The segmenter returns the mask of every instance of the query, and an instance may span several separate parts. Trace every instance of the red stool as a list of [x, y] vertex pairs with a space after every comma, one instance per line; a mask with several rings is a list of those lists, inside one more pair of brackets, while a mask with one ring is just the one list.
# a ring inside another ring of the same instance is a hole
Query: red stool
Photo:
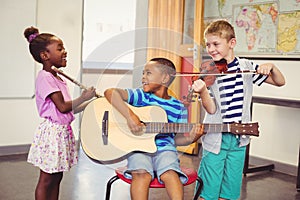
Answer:
[[[189, 185], [195, 182], [196, 181], [198, 181], [198, 185], [199, 184], [195, 194], [193, 200], [197, 200], [200, 194], [201, 190], [203, 186], [203, 182], [201, 178], [197, 175], [197, 173], [194, 169], [181, 167], [181, 170], [186, 174], [188, 178], [188, 182], [184, 184], [184, 186]], [[106, 191], [106, 200], [110, 200], [111, 187], [114, 182], [119, 179], [123, 180], [124, 181], [129, 184], [131, 184], [131, 179], [127, 179], [123, 174], [124, 170], [126, 170], [126, 167], [115, 169], [116, 175], [114, 176], [108, 181]], [[150, 188], [164, 188], [165, 186], [159, 182], [157, 178], [154, 178], [154, 180], [152, 180], [150, 184]]]

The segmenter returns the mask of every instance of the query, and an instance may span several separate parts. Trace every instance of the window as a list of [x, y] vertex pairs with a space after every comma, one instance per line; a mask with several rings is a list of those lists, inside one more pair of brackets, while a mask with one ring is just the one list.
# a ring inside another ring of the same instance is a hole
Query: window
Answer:
[[82, 58], [83, 64], [83, 68], [90, 69], [133, 69], [134, 58], [135, 20], [136, 0], [115, 0], [111, 1], [103, 0], [86, 0], [84, 3], [84, 14]]

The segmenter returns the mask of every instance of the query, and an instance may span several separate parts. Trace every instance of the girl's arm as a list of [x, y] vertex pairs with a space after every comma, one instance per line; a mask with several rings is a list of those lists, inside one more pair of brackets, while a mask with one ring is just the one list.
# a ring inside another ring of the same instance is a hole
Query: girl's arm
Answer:
[[74, 107], [73, 113], [74, 111], [74, 114], [82, 112], [90, 102], [94, 100], [95, 99], [91, 99], [89, 100], [84, 102], [75, 108]]
[[265, 63], [258, 66], [257, 73], [265, 75], [269, 75], [265, 82], [272, 85], [279, 86], [279, 87], [285, 85], [285, 79], [283, 75], [279, 69], [272, 63]]
[[[53, 101], [58, 110], [62, 113], [66, 113], [75, 110], [73, 111], [77, 111], [76, 108], [77, 108], [83, 103], [88, 100], [92, 99], [95, 95], [95, 89], [94, 87], [90, 87], [82, 92], [81, 96], [71, 101], [65, 101], [61, 92], [59, 91], [50, 94], [50, 97], [52, 101]], [[78, 110], [82, 109], [83, 110], [85, 108], [81, 108]], [[87, 105], [86, 103], [85, 107]]]

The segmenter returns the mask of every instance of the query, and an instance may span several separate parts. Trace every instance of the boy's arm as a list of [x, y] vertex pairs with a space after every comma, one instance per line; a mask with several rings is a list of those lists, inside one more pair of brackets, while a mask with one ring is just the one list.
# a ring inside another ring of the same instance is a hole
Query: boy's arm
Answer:
[[176, 134], [175, 139], [175, 144], [178, 146], [185, 146], [193, 143], [197, 141], [203, 135], [204, 131], [204, 125], [200, 124], [195, 124], [190, 132], [191, 133], [185, 134]]
[[127, 121], [128, 126], [132, 133], [136, 134], [134, 135], [139, 135], [141, 134], [143, 129], [143, 125], [138, 116], [126, 105], [125, 100], [126, 102], [128, 98], [128, 94], [126, 90], [117, 88], [109, 88], [111, 89], [107, 89], [104, 93], [104, 95], [109, 102], [122, 114]]
[[61, 91], [57, 91], [50, 94], [49, 96], [54, 103], [58, 110], [62, 113], [66, 113], [72, 111], [73, 109], [74, 113], [76, 113], [80, 111], [80, 109], [77, 110], [77, 106], [78, 107], [83, 103], [91, 99], [95, 96], [95, 89], [94, 87], [90, 87], [90, 88], [85, 89], [79, 97], [73, 100], [67, 101], [65, 101]]
[[199, 93], [201, 100], [202, 100], [202, 104], [205, 110], [210, 114], [214, 114], [216, 111], [216, 105], [214, 101], [211, 97], [207, 89], [205, 82], [200, 79], [198, 80], [197, 80], [193, 83], [192, 88], [195, 92]]
[[[204, 109], [210, 114], [212, 114], [216, 112], [216, 105], [214, 101], [211, 97], [207, 89], [205, 82], [199, 79], [199, 80], [194, 81], [192, 88], [194, 92], [199, 93]], [[175, 141], [176, 145], [181, 146], [188, 145], [195, 142], [203, 135], [204, 131], [204, 126], [201, 124], [195, 124], [190, 132], [186, 134], [177, 134], [175, 138]]]
[[281, 86], [285, 85], [285, 79], [283, 75], [279, 69], [272, 63], [266, 63], [259, 65], [259, 67], [257, 69], [257, 73], [265, 75], [269, 75], [268, 77], [265, 81], [266, 83], [277, 86]]

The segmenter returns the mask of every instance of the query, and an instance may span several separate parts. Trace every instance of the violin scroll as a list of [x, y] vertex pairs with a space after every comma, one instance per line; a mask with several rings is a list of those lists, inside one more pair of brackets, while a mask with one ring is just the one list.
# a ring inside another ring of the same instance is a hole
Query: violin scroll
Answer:
[[198, 96], [194, 94], [194, 90], [190, 87], [189, 87], [187, 96], [183, 96], [183, 98], [186, 102], [191, 103], [191, 102], [195, 102], [196, 101], [192, 99]]

